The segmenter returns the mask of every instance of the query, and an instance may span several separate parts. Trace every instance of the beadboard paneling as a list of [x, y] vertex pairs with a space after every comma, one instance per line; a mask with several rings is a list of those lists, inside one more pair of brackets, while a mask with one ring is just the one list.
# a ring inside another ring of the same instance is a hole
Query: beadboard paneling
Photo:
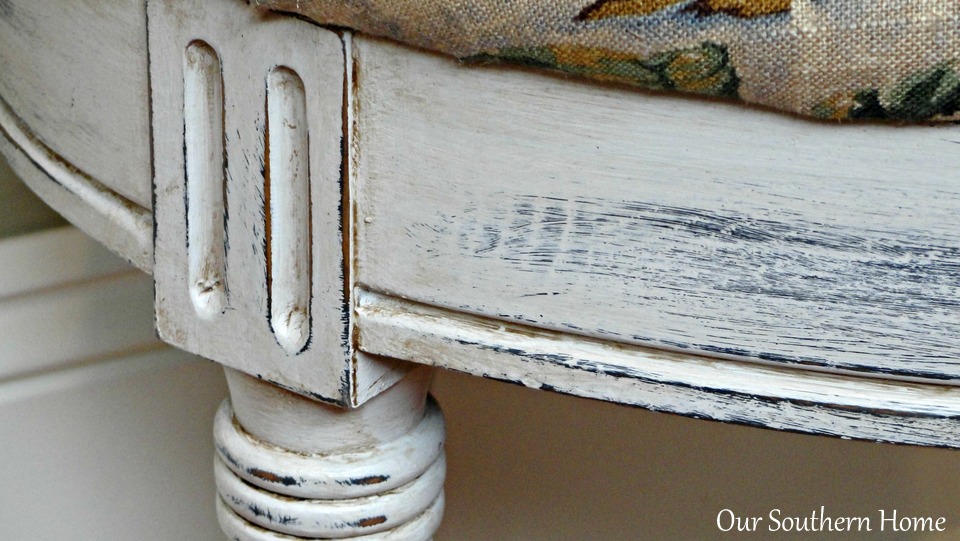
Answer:
[[0, 340], [4, 346], [0, 361], [0, 381], [78, 363], [85, 363], [163, 347], [153, 332], [152, 280], [74, 228], [62, 228], [0, 240]]

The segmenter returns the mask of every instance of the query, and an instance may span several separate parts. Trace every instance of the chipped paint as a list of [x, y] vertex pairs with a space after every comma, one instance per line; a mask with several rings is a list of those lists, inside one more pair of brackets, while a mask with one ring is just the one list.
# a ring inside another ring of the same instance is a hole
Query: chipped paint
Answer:
[[362, 350], [377, 354], [419, 358], [422, 362], [485, 377], [536, 388], [693, 417], [799, 432], [865, 440], [960, 448], [960, 404], [957, 387], [926, 383], [895, 381], [714, 358], [615, 343], [539, 329], [533, 331], [515, 322], [491, 326], [488, 319], [428, 306], [367, 291], [360, 291], [358, 311]]
[[376, 516], [359, 520], [354, 522], [348, 523], [349, 526], [363, 528], [367, 528], [379, 525], [384, 523], [388, 520], [385, 516]]
[[375, 485], [384, 483], [390, 479], [390, 475], [372, 475], [359, 478], [354, 478], [339, 482], [345, 485]]

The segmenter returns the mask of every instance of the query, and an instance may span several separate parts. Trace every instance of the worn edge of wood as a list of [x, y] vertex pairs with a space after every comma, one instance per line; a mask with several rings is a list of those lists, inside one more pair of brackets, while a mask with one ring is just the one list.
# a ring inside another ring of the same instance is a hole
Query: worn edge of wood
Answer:
[[352, 386], [350, 406], [357, 407], [388, 389], [405, 377], [416, 365], [395, 359], [369, 354], [359, 350], [356, 317], [357, 300], [353, 293], [357, 284], [360, 237], [357, 220], [360, 213], [359, 202], [351, 190], [359, 186], [360, 155], [362, 151], [359, 124], [360, 115], [359, 84], [360, 61], [359, 52], [354, 46], [354, 34], [347, 29], [339, 33], [344, 50], [344, 88], [341, 187], [342, 204], [341, 221], [343, 227], [344, 273], [344, 297], [349, 308], [349, 314], [345, 316], [345, 331], [350, 345], [349, 380]]
[[[647, 120], [668, 127], [649, 139], [665, 146], [663, 134], [688, 135], [679, 123], [661, 121], [680, 112], [695, 133], [702, 118], [725, 128], [750, 127], [778, 132], [797, 121], [781, 117], [771, 125], [742, 108], [689, 111], [689, 104], [657, 96], [657, 104], [627, 103], [619, 93], [599, 88], [575, 88], [561, 81], [532, 82], [522, 73], [489, 72], [473, 76], [446, 62], [371, 39], [358, 39], [358, 50], [365, 53], [366, 120], [365, 145], [394, 151], [378, 161], [367, 154], [367, 178], [357, 191], [367, 217], [360, 221], [364, 244], [361, 281], [370, 288], [457, 310], [642, 346], [807, 368], [867, 373], [907, 380], [936, 380], [957, 385], [956, 360], [948, 354], [957, 333], [949, 333], [951, 294], [931, 293], [934, 287], [948, 288], [952, 280], [933, 281], [936, 272], [924, 270], [920, 293], [897, 293], [901, 304], [887, 302], [880, 311], [874, 299], [880, 288], [851, 265], [841, 274], [822, 262], [843, 264], [847, 257], [888, 276], [887, 289], [907, 288], [913, 257], [905, 264], [879, 250], [843, 253], [820, 260], [813, 258], [822, 215], [807, 213], [808, 237], [789, 235], [792, 245], [770, 245], [762, 256], [736, 254], [755, 251], [759, 245], [713, 234], [715, 223], [694, 216], [753, 221], [755, 208], [743, 204], [789, 193], [742, 198], [724, 208], [720, 198], [685, 207], [699, 186], [659, 191], [656, 199], [644, 192], [628, 198], [616, 184], [648, 166], [676, 170], [674, 160], [660, 162], [653, 151], [645, 162], [622, 146], [612, 155], [630, 159], [620, 172], [607, 160], [585, 161], [604, 139], [615, 104], [624, 106], [622, 113], [654, 112]], [[576, 133], [584, 151], [565, 171], [592, 170], [567, 178], [536, 157], [541, 146], [555, 155], [565, 137], [547, 139], [541, 134]], [[609, 204], [649, 208], [651, 221], [630, 210], [621, 216], [602, 216], [577, 232], [579, 212], [605, 198]], [[514, 106], [512, 115], [477, 107], [503, 96], [446, 102], [438, 98], [478, 93], [493, 84]], [[691, 218], [681, 220], [695, 232], [703, 224], [701, 240], [659, 234], [657, 228], [681, 230], [665, 221], [672, 207]], [[597, 130], [563, 131], [579, 108]], [[495, 131], [471, 116], [456, 116], [473, 108], [498, 121]], [[830, 277], [839, 287], [814, 295], [820, 275]], [[911, 142], [946, 132], [915, 126]], [[944, 217], [907, 226], [923, 232], [927, 224], [951, 223]], [[558, 206], [561, 219], [526, 220], [523, 215], [546, 216], [555, 210]], [[426, 124], [441, 135], [413, 140]], [[925, 247], [904, 233], [899, 247]], [[531, 162], [545, 168], [543, 174], [521, 174]], [[780, 158], [816, 163], [786, 149]], [[446, 115], [462, 134], [442, 129]], [[475, 155], [497, 156], [476, 168]], [[934, 216], [932, 199], [920, 214]], [[421, 146], [432, 159], [416, 161]], [[769, 186], [806, 185], [794, 182], [770, 182]], [[833, 231], [857, 236], [842, 224]], [[536, 122], [517, 122], [517, 114], [529, 116]], [[898, 178], [910, 178], [915, 169], [902, 170]], [[407, 139], [418, 141], [416, 146], [395, 146]], [[712, 182], [717, 187], [742, 173]], [[452, 147], [437, 144], [448, 139], [460, 143]], [[949, 260], [939, 267], [949, 278]], [[887, 193], [884, 206], [899, 200]], [[804, 123], [827, 131], [840, 128]], [[542, 123], [541, 115], [552, 112], [552, 120]], [[888, 269], [901, 268], [899, 281]], [[728, 142], [730, 130], [716, 131]], [[482, 80], [488, 85], [457, 86]], [[727, 126], [728, 114], [741, 119]], [[784, 210], [772, 202], [766, 210]], [[924, 307], [911, 310], [914, 299]], [[663, 193], [678, 197], [661, 201]], [[620, 128], [645, 125], [638, 121]]]
[[24, 183], [46, 203], [82, 230], [95, 238], [116, 253], [127, 259], [142, 271], [151, 273], [153, 265], [153, 216], [151, 212], [119, 194], [78, 169], [56, 153], [30, 132], [29, 128], [10, 108], [5, 100], [0, 98], [0, 149]]
[[[215, 319], [230, 332], [216, 333], [196, 328], [196, 322], [173, 323], [186, 314], [170, 312], [168, 308], [179, 306], [182, 300], [175, 287], [160, 286], [183, 272], [179, 265], [161, 269], [164, 258], [180, 252], [180, 224], [165, 213], [178, 216], [183, 203], [178, 182], [167, 177], [181, 178], [183, 148], [177, 110], [182, 107], [180, 92], [173, 86], [180, 77], [174, 51], [196, 38], [212, 46], [225, 66], [231, 65], [223, 85], [256, 93], [258, 86], [234, 86], [258, 80], [260, 67], [266, 72], [280, 65], [294, 70], [309, 83], [316, 83], [309, 103], [330, 114], [310, 138], [311, 149], [327, 149], [330, 159], [310, 167], [324, 180], [311, 183], [312, 199], [321, 203], [311, 209], [313, 253], [341, 255], [346, 230], [341, 220], [347, 203], [342, 196], [344, 147], [343, 96], [325, 99], [343, 91], [344, 47], [339, 37], [335, 48], [327, 35], [339, 33], [311, 26], [291, 27], [289, 16], [259, 14], [237, 7], [231, 2], [171, 2], [156, 0], [148, 3], [154, 156], [155, 160], [154, 205], [158, 218], [154, 237], [156, 245], [156, 301], [158, 326], [161, 337], [180, 347], [257, 376], [298, 394], [346, 408], [354, 406], [349, 394], [356, 390], [351, 343], [346, 324], [351, 315], [343, 273], [347, 271], [341, 257], [313, 257], [311, 262], [314, 291], [312, 319], [314, 341], [307, 340], [308, 349], [293, 355], [285, 351], [280, 362], [262, 350], [273, 349], [275, 334], [267, 340], [253, 340], [240, 358], [257, 359], [249, 362], [228, 360], [216, 352], [234, 350], [237, 345], [224, 342], [226, 336], [252, 322], [244, 320], [243, 311], [228, 308]], [[227, 213], [229, 247], [247, 246], [259, 262], [265, 233], [247, 225], [259, 222], [261, 216], [246, 211], [265, 195], [252, 188], [258, 164], [262, 177], [265, 164], [248, 128], [260, 129], [247, 102], [234, 102], [242, 92], [225, 91], [227, 112], [232, 119], [225, 118], [228, 150], [228, 178], [236, 180], [227, 192], [234, 205]], [[227, 260], [233, 285], [232, 307], [248, 307], [260, 301], [250, 294], [270, 282], [249, 271], [248, 264], [228, 251]], [[321, 348], [338, 351], [333, 365], [304, 356]], [[339, 167], [325, 168], [335, 153]], [[319, 346], [318, 336], [328, 343]]]
[[366, 352], [394, 357], [530, 387], [693, 417], [780, 430], [862, 440], [928, 446], [960, 448], [960, 388], [946, 385], [912, 383], [701, 357], [566, 335], [562, 333], [482, 318], [358, 289], [353, 292], [357, 299], [358, 348]]

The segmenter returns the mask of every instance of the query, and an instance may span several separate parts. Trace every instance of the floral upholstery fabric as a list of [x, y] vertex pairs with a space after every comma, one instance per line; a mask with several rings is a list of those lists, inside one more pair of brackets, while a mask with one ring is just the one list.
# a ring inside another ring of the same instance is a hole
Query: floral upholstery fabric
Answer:
[[513, 63], [559, 71], [591, 79], [732, 98], [810, 116], [831, 119], [884, 119], [905, 121], [960, 120], [960, 3], [956, 0], [249, 0], [256, 5], [302, 15], [321, 23], [346, 27], [474, 61]]

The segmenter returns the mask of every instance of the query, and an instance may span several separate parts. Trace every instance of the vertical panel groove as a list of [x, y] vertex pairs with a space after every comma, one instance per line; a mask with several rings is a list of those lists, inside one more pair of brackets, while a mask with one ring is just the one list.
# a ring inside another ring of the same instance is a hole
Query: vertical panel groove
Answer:
[[187, 242], [190, 297], [199, 316], [209, 318], [222, 313], [226, 305], [225, 181], [224, 154], [223, 84], [220, 61], [215, 51], [203, 41], [193, 41], [186, 49], [184, 59], [184, 156], [185, 162]]
[[304, 85], [299, 76], [288, 68], [278, 67], [270, 72], [267, 83], [267, 131], [266, 150], [268, 154], [265, 192], [268, 206], [269, 226], [267, 234], [268, 252], [268, 273], [271, 327], [279, 344], [289, 354], [300, 353], [308, 344], [311, 289], [311, 237], [309, 148]]

